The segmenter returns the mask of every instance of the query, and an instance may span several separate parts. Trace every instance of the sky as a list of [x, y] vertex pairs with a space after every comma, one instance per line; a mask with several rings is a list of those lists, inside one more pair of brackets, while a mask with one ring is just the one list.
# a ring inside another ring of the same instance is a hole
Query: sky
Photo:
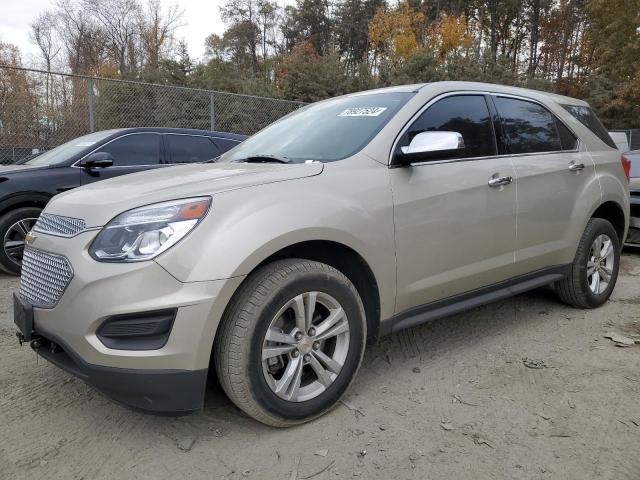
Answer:
[[[37, 53], [35, 47], [29, 39], [30, 24], [41, 12], [53, 7], [55, 0], [0, 0], [0, 40], [17, 45], [21, 51], [26, 64], [31, 64], [30, 59]], [[178, 0], [177, 2], [184, 11], [183, 25], [177, 32], [177, 38], [186, 40], [189, 48], [189, 54], [196, 59], [200, 59], [204, 53], [204, 40], [211, 33], [221, 34], [224, 30], [224, 25], [220, 17], [219, 8], [225, 0]], [[277, 0], [281, 7], [294, 1], [291, 0]], [[166, 5], [171, 3], [165, 0]]]

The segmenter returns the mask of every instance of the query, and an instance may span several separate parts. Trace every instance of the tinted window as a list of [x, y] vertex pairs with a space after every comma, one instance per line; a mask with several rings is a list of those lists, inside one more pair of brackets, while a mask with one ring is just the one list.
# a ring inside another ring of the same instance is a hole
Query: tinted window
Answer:
[[613, 148], [617, 148], [615, 143], [611, 138], [609, 134], [593, 111], [589, 107], [572, 105], [562, 105], [564, 109], [570, 113], [607, 145]]
[[496, 155], [496, 148], [490, 116], [484, 96], [466, 95], [447, 97], [437, 102], [428, 108], [411, 126], [400, 141], [399, 146], [408, 145], [416, 134], [427, 131], [453, 131], [461, 134], [465, 144], [465, 150], [456, 158], [467, 158]]
[[146, 133], [126, 135], [111, 142], [102, 147], [97, 151], [110, 153], [113, 158], [115, 166], [150, 165], [154, 165], [159, 163], [160, 153], [160, 136], [157, 134]]
[[220, 138], [216, 138], [215, 141], [216, 143], [220, 148], [222, 152], [225, 152], [233, 148], [239, 144], [240, 142], [235, 140]]
[[553, 115], [541, 106], [535, 103], [511, 98], [497, 97], [495, 101], [503, 121], [505, 132], [508, 139], [511, 153], [515, 154], [554, 151], [558, 151], [562, 149], [560, 140]]
[[167, 135], [168, 145], [172, 163], [182, 163], [203, 162], [216, 157], [221, 153], [210, 139], [206, 137], [183, 135]]
[[577, 139], [575, 136], [560, 120], [556, 119], [556, 124], [560, 138], [562, 150], [574, 150], [577, 146]]

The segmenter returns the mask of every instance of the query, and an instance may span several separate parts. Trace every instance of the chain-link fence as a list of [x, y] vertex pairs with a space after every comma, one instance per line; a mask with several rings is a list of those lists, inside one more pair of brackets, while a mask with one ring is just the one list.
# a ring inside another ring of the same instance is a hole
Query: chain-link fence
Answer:
[[253, 133], [304, 104], [286, 100], [182, 87], [56, 73], [0, 65], [0, 164], [9, 164], [54, 147], [74, 138], [98, 130], [129, 127], [167, 127], [204, 129], [246, 134]]

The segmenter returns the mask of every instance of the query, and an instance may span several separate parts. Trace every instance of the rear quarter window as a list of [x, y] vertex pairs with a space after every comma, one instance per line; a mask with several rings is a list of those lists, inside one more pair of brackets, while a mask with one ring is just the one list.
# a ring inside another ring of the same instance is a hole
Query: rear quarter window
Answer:
[[613, 148], [617, 148], [615, 143], [607, 131], [593, 111], [589, 107], [576, 105], [562, 105], [562, 107], [578, 120], [607, 145]]

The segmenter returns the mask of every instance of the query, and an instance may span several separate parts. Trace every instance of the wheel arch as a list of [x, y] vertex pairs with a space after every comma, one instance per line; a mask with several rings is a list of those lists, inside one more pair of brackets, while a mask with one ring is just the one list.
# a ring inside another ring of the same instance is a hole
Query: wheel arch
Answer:
[[609, 221], [613, 226], [617, 233], [621, 245], [623, 245], [626, 228], [626, 218], [622, 206], [615, 201], [609, 200], [599, 205], [591, 214], [590, 218], [600, 218]]
[[51, 198], [51, 197], [45, 194], [27, 193], [25, 194], [21, 194], [15, 195], [0, 201], [0, 216], [4, 215], [9, 212], [18, 208], [31, 207], [35, 207], [43, 209], [47, 204]]
[[245, 279], [235, 291], [226, 306], [225, 311], [232, 302], [234, 297], [253, 272], [265, 265], [278, 260], [296, 258], [320, 262], [332, 266], [344, 274], [354, 285], [360, 296], [364, 306], [367, 325], [367, 334], [368, 344], [377, 341], [381, 316], [381, 301], [378, 283], [372, 269], [363, 257], [352, 248], [336, 241], [324, 240], [309, 240], [295, 243], [279, 249], [269, 255], [252, 268]]

